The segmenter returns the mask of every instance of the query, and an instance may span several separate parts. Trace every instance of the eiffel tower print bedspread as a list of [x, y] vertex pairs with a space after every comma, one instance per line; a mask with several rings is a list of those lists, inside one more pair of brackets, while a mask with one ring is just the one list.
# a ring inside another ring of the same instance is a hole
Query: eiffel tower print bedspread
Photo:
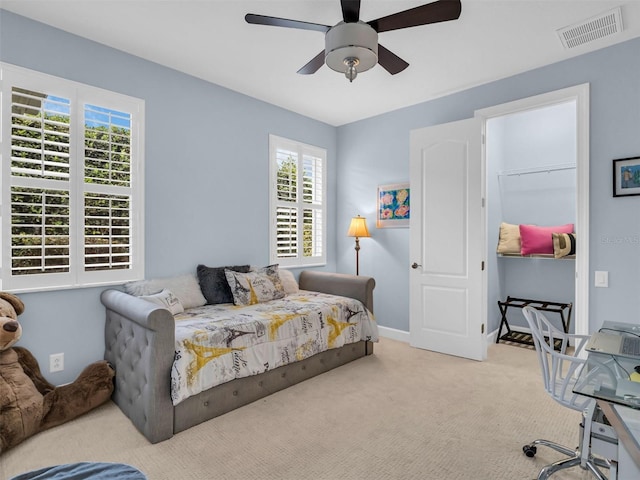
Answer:
[[175, 316], [176, 328], [176, 348], [171, 381], [172, 403], [176, 405], [190, 396], [231, 380], [262, 373], [296, 361], [302, 360], [320, 352], [362, 340], [378, 341], [378, 331], [373, 316], [360, 301], [344, 297], [302, 290], [280, 299], [248, 306], [237, 306], [230, 304], [208, 305], [189, 309]]

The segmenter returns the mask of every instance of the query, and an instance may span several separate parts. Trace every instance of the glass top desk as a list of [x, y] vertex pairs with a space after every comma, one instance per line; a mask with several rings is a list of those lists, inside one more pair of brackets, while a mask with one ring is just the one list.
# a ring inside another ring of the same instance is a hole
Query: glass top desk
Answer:
[[[572, 392], [597, 399], [597, 403], [615, 430], [624, 447], [623, 456], [628, 455], [635, 465], [629, 465], [627, 469], [631, 468], [636, 472], [640, 472], [640, 383], [629, 381], [630, 377], [635, 371], [634, 366], [640, 366], [640, 358], [629, 358], [620, 356], [594, 352], [588, 352], [586, 362], [579, 375]], [[628, 324], [616, 322], [605, 322], [601, 330], [611, 334], [619, 331], [621, 335], [625, 332], [640, 335], [640, 325]]]

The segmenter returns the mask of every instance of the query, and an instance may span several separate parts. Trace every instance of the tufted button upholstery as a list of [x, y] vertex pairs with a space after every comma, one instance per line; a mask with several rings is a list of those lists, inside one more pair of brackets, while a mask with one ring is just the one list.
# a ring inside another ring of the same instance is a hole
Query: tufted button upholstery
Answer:
[[[107, 290], [102, 293], [101, 299], [106, 308], [105, 335], [105, 359], [114, 366], [116, 373], [113, 400], [152, 443], [171, 437], [173, 433], [173, 411], [170, 395], [170, 371], [173, 360], [175, 342], [174, 319], [168, 311], [140, 299], [115, 290]], [[128, 312], [136, 312], [135, 318], [125, 317], [118, 312], [124, 309]], [[161, 404], [164, 408], [158, 409]]]

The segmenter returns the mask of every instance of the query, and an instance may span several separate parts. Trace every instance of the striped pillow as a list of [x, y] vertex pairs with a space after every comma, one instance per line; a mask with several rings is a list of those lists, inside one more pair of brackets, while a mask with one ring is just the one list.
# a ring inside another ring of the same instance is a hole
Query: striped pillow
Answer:
[[554, 258], [561, 258], [570, 255], [575, 255], [576, 251], [576, 238], [574, 233], [552, 233], [553, 244], [554, 250]]

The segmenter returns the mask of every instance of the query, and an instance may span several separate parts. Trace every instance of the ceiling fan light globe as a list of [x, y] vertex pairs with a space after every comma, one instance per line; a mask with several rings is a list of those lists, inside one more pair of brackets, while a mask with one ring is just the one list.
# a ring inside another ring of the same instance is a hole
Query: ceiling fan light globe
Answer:
[[351, 58], [358, 59], [358, 63], [357, 72], [363, 72], [368, 70], [377, 64], [378, 58], [378, 34], [373, 28], [364, 22], [348, 23], [340, 22], [329, 30], [325, 37], [325, 62], [329, 68], [335, 71], [345, 73], [345, 60]]

